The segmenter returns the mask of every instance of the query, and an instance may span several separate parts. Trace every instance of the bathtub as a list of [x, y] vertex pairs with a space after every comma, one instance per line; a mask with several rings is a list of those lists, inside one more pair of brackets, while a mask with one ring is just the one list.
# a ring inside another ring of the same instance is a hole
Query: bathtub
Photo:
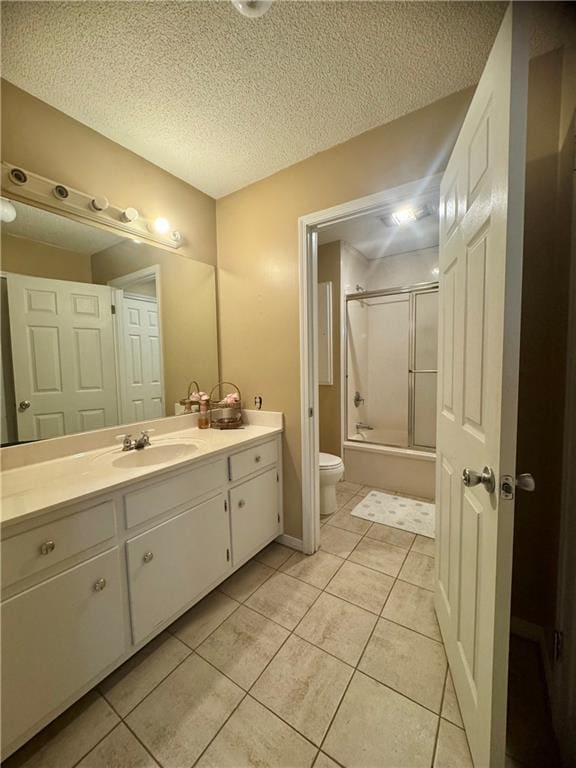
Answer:
[[374, 431], [360, 433], [357, 439], [343, 441], [343, 457], [345, 469], [345, 481], [371, 486], [433, 501], [435, 497], [435, 467], [436, 453], [432, 452], [369, 443], [365, 440], [381, 439]]

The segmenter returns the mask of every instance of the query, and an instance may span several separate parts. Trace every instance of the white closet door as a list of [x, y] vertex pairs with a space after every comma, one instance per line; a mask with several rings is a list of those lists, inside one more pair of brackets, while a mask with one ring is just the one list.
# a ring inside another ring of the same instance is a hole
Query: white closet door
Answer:
[[105, 286], [16, 275], [7, 276], [13, 363], [19, 440], [32, 440], [53, 437], [115, 425], [118, 419], [114, 337], [112, 317], [112, 290]]
[[125, 296], [123, 300], [124, 312], [124, 337], [125, 371], [124, 404], [125, 412], [123, 420], [129, 422], [156, 418], [164, 416], [164, 400], [158, 305], [156, 298]]

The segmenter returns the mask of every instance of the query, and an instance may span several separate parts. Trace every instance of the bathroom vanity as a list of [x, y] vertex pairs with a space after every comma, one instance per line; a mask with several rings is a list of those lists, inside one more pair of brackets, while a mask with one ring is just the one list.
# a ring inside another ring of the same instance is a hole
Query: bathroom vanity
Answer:
[[[118, 429], [60, 438], [13, 449], [22, 453], [26, 462], [2, 473], [2, 664], [3, 758], [11, 753], [283, 532], [282, 503], [281, 414], [257, 414], [256, 422], [234, 431], [197, 430], [193, 416], [159, 420], [149, 448], [124, 453], [113, 438]], [[146, 425], [130, 425], [134, 434]]]

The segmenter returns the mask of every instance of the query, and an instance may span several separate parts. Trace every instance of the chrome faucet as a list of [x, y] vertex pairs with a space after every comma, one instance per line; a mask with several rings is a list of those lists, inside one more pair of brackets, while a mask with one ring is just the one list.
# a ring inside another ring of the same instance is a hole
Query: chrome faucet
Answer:
[[142, 431], [140, 438], [132, 439], [131, 434], [120, 435], [115, 439], [122, 440], [122, 451], [124, 452], [134, 450], [141, 450], [151, 445], [149, 434], [150, 430]]
[[360, 404], [365, 402], [359, 391], [356, 391], [354, 395], [353, 402], [356, 408], [357, 408], [361, 405]]

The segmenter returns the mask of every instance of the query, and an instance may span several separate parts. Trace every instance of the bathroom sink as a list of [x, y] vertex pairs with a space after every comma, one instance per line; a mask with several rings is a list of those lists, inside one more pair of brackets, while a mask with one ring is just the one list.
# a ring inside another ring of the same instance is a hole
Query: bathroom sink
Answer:
[[199, 446], [193, 442], [172, 442], [168, 443], [154, 444], [143, 449], [123, 452], [114, 451], [101, 455], [94, 460], [100, 463], [105, 461], [110, 465], [120, 469], [130, 469], [144, 467], [150, 467], [189, 457], [199, 450]]

